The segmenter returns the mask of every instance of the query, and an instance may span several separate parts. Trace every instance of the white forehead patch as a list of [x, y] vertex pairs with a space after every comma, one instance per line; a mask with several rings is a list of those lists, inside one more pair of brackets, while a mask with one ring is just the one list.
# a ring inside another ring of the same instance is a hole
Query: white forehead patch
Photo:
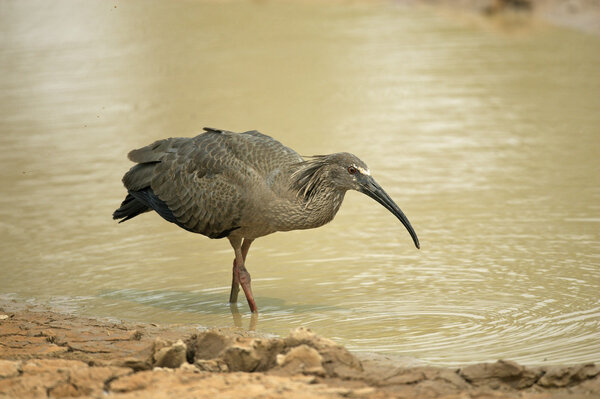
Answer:
[[359, 166], [353, 165], [361, 174], [365, 175], [370, 176], [371, 174], [369, 169], [365, 169]]

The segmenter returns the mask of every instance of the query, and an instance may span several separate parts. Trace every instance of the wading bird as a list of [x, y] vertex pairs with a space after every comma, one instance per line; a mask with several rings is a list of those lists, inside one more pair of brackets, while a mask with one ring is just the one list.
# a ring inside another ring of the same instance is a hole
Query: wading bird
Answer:
[[251, 244], [255, 239], [275, 232], [314, 228], [324, 225], [333, 219], [341, 205], [347, 190], [356, 190], [370, 196], [397, 217], [409, 232], [417, 248], [419, 244], [418, 238], [407, 217], [372, 177], [366, 164], [351, 153], [338, 153], [304, 158], [275, 139], [256, 131], [237, 133], [204, 127], [205, 132], [193, 138], [168, 138], [130, 152], [127, 157], [136, 164], [122, 178], [128, 193], [121, 205], [113, 214], [113, 218], [123, 222], [152, 209], [165, 219], [186, 230], [213, 238], [228, 238], [235, 252], [230, 302], [236, 303], [240, 284], [252, 312], [258, 312], [252, 293], [250, 276], [244, 264]]

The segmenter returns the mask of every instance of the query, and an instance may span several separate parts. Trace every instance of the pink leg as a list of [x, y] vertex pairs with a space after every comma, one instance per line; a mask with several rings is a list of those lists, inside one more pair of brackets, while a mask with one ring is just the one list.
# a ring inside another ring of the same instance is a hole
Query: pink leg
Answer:
[[252, 312], [257, 312], [257, 308], [253, 296], [251, 288], [251, 279], [250, 275], [245, 267], [245, 260], [251, 244], [253, 240], [251, 239], [244, 239], [242, 244], [240, 246], [239, 244], [241, 240], [235, 240], [229, 239], [235, 251], [236, 257], [233, 262], [232, 285], [229, 302], [233, 303], [237, 302], [240, 284], [242, 286]]
[[251, 279], [250, 275], [243, 264], [237, 266], [238, 276], [239, 282], [244, 292], [248, 302], [251, 312], [257, 312], [257, 307], [253, 297], [253, 294], [251, 288]]
[[244, 262], [245, 263], [248, 252], [251, 244], [252, 244], [253, 240], [254, 239], [244, 239], [241, 250], [242, 250], [242, 254]]

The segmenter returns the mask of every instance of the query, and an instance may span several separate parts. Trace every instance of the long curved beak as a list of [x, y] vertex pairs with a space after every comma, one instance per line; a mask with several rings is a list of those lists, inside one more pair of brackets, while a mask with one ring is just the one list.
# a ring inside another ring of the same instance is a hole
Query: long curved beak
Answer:
[[408, 231], [412, 238], [417, 249], [421, 247], [416, 233], [410, 223], [408, 219], [402, 211], [383, 189], [371, 176], [364, 176], [364, 180], [360, 184], [359, 191], [367, 195], [375, 200], [382, 205], [399, 219]]

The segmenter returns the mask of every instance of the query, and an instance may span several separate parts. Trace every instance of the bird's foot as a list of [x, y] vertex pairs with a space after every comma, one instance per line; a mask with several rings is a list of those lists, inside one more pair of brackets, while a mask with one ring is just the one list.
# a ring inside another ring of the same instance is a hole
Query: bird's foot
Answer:
[[232, 287], [231, 289], [229, 303], [236, 303], [238, 299], [238, 295], [239, 291], [241, 285], [246, 297], [251, 311], [253, 312], [257, 312], [257, 307], [253, 297], [251, 286], [251, 278], [250, 274], [247, 270], [243, 264], [238, 265], [234, 259], [233, 268]]
[[237, 269], [238, 276], [238, 280], [244, 292], [248, 302], [251, 312], [258, 312], [256, 304], [254, 300], [252, 291], [251, 286], [251, 278], [250, 274], [247, 270], [244, 265], [240, 265]]

